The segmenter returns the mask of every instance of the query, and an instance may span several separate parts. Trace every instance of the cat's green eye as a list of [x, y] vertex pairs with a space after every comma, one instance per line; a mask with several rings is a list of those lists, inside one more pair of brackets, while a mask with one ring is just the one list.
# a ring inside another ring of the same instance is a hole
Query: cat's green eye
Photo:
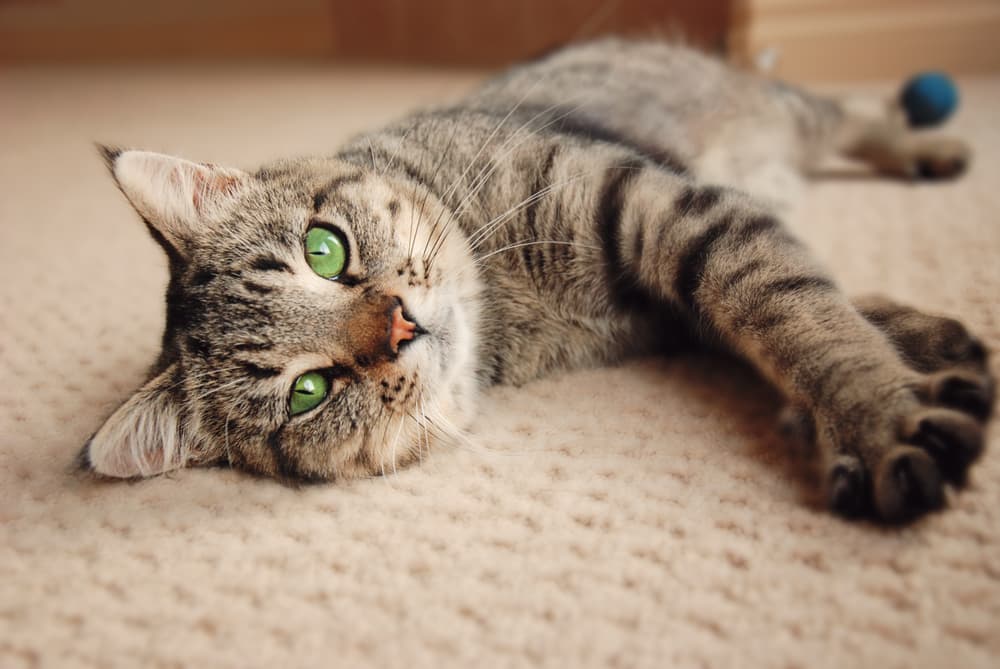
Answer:
[[329, 385], [327, 379], [321, 373], [313, 371], [301, 375], [295, 381], [293, 385], [290, 400], [290, 410], [292, 415], [297, 415], [308, 411], [319, 405], [326, 397], [329, 391]]
[[313, 271], [320, 276], [329, 279], [337, 279], [345, 269], [347, 258], [347, 243], [342, 234], [326, 227], [316, 226], [308, 230], [305, 240], [306, 259]]

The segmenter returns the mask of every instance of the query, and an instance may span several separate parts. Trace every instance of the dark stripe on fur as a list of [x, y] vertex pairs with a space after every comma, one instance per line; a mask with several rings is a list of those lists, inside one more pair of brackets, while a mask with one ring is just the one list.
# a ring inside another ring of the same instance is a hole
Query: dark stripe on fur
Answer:
[[772, 295], [776, 294], [819, 290], [824, 291], [835, 290], [835, 285], [829, 278], [818, 276], [794, 276], [767, 282], [762, 287], [762, 292]]
[[783, 232], [783, 228], [778, 220], [769, 216], [762, 216], [751, 219], [740, 227], [734, 234], [733, 243], [739, 246], [745, 245], [755, 238], [761, 235], [773, 233], [777, 231]]
[[314, 197], [314, 206], [318, 197], [322, 196], [321, 206], [329, 196], [339, 189], [347, 185], [360, 182], [363, 178], [363, 173], [359, 171], [336, 177], [326, 184]]
[[186, 339], [187, 347], [190, 352], [203, 358], [207, 358], [211, 353], [211, 346], [209, 341], [192, 335], [189, 335]]
[[218, 274], [213, 270], [206, 268], [201, 268], [195, 272], [190, 281], [190, 285], [195, 286], [203, 286], [211, 282], [217, 278]]
[[645, 244], [644, 233], [645, 235], [645, 221], [639, 219], [633, 227], [634, 231], [634, 235], [631, 246], [632, 260], [632, 264], [637, 274], [641, 271]]
[[258, 352], [273, 349], [273, 344], [269, 342], [240, 342], [232, 346], [233, 350], [245, 352]]
[[249, 264], [252, 269], [263, 271], [273, 271], [292, 272], [291, 267], [283, 261], [273, 256], [258, 256]]
[[674, 291], [682, 303], [691, 311], [696, 311], [696, 305], [695, 294], [700, 284], [704, 269], [715, 244], [732, 229], [733, 220], [731, 216], [725, 216], [712, 224], [688, 243], [679, 257], [678, 268], [674, 284]]
[[299, 476], [297, 471], [282, 448], [281, 437], [284, 425], [270, 434], [267, 439], [268, 445], [273, 457], [276, 469], [281, 479], [286, 483], [291, 483]]
[[243, 285], [248, 291], [263, 295], [269, 294], [273, 292], [274, 288], [248, 280], [244, 280]]
[[750, 261], [742, 265], [724, 276], [720, 281], [720, 289], [724, 292], [729, 290], [761, 269], [766, 266], [764, 261], [758, 258]]
[[519, 111], [529, 118], [541, 114], [532, 125], [536, 127], [542, 127], [559, 117], [559, 120], [546, 127], [548, 131], [592, 141], [604, 142], [624, 147], [647, 158], [658, 166], [679, 175], [686, 175], [690, 172], [687, 166], [675, 155], [662, 148], [637, 141], [633, 138], [612, 130], [593, 119], [571, 112], [565, 108], [558, 108], [547, 111], [543, 108], [532, 106], [525, 106]]
[[706, 213], [720, 201], [723, 191], [720, 187], [710, 186], [700, 188], [693, 186], [687, 186], [678, 197], [675, 202], [675, 207], [681, 216], [699, 216]]
[[282, 370], [277, 368], [264, 367], [248, 361], [239, 360], [239, 363], [246, 374], [258, 380], [268, 379], [280, 375]]
[[595, 213], [597, 230], [605, 255], [608, 280], [612, 290], [612, 296], [619, 308], [631, 308], [648, 302], [649, 298], [638, 288], [635, 275], [627, 270], [621, 254], [621, 218], [627, 198], [629, 188], [643, 167], [643, 162], [635, 160], [618, 167], [609, 168], [598, 200], [597, 209]]
[[735, 333], [747, 329], [753, 329], [760, 333], [765, 333], [781, 326], [794, 316], [788, 309], [776, 309], [764, 310], [759, 303], [751, 302], [746, 305], [741, 313], [732, 320], [731, 328]]
[[[541, 167], [537, 172], [531, 187], [529, 198], [534, 197], [544, 188], [551, 183], [551, 171], [556, 157], [559, 152], [559, 144], [551, 144]], [[535, 241], [539, 239], [539, 233], [536, 220], [537, 214], [537, 208], [540, 202], [547, 198], [537, 197], [525, 209], [525, 224], [528, 241]], [[520, 248], [522, 258], [531, 279], [536, 279], [534, 258], [538, 258], [544, 265], [544, 257], [536, 253], [538, 245], [527, 245]]]
[[320, 191], [313, 195], [313, 204], [314, 212], [318, 213], [325, 204], [328, 198], [325, 192]]
[[[385, 161], [385, 168], [386, 172], [401, 174], [425, 188], [435, 195], [439, 195], [433, 187], [433, 184], [425, 174], [423, 169], [417, 167], [401, 156], [386, 154], [376, 149], [378, 155]], [[370, 154], [367, 149], [363, 151], [350, 151], [339, 154], [338, 158], [357, 165], [370, 164]]]
[[227, 306], [234, 307], [243, 307], [242, 312], [248, 311], [255, 315], [260, 315], [264, 316], [270, 314], [270, 310], [267, 304], [256, 300], [250, 299], [239, 295], [231, 294], [226, 297]]

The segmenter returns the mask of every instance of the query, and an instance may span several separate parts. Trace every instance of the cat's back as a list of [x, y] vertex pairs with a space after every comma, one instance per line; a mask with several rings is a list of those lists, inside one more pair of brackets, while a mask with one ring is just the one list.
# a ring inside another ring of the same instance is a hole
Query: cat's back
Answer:
[[465, 105], [504, 114], [514, 109], [536, 112], [551, 108], [632, 138], [639, 144], [655, 143], [683, 156], [696, 157], [704, 143], [698, 119], [710, 120], [721, 114], [747, 114], [753, 112], [759, 88], [751, 86], [744, 75], [731, 69], [718, 59], [692, 48], [660, 40], [631, 40], [608, 38], [567, 47], [512, 69], [493, 79], [466, 100]]
[[804, 129], [820, 127], [832, 112], [829, 103], [730, 66], [719, 58], [688, 46], [657, 39], [640, 40], [608, 38], [567, 47], [506, 71], [469, 96], [463, 104], [468, 108], [488, 111], [500, 118], [510, 113], [514, 122], [533, 129], [559, 123], [582, 130], [595, 139], [610, 138], [650, 156], [674, 156], [691, 175], [706, 181], [737, 187], [772, 201], [783, 201], [800, 188], [799, 174], [815, 137], [804, 136]]

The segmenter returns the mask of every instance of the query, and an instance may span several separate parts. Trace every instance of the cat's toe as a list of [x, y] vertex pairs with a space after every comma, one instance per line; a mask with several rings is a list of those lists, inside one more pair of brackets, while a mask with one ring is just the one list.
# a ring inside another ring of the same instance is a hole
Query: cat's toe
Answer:
[[870, 502], [868, 493], [869, 489], [867, 473], [862, 462], [857, 457], [841, 455], [830, 469], [828, 488], [828, 502], [831, 510], [836, 513], [847, 518], [854, 518], [864, 515], [868, 510]]
[[971, 370], [949, 370], [932, 375], [928, 380], [928, 393], [930, 401], [968, 414], [981, 421], [985, 421], [992, 412], [995, 399], [995, 383], [988, 374]]
[[945, 137], [923, 139], [911, 147], [909, 154], [910, 160], [907, 170], [912, 178], [927, 180], [944, 180], [957, 178], [966, 172], [971, 162], [971, 150], [963, 141]]
[[931, 456], [945, 478], [955, 485], [965, 484], [968, 469], [981, 455], [983, 448], [983, 430], [981, 424], [969, 415], [951, 409], [934, 407], [925, 409], [908, 418], [904, 426], [904, 439], [909, 443], [919, 447]]
[[926, 157], [915, 160], [913, 171], [914, 177], [923, 180], [945, 180], [958, 178], [963, 175], [967, 168], [969, 162], [963, 157], [946, 158]]
[[933, 458], [924, 450], [915, 446], [901, 445], [892, 449], [879, 463], [874, 479], [873, 495], [877, 514], [882, 521], [893, 523], [904, 523], [915, 519], [929, 512], [942, 508], [945, 502], [943, 482], [939, 469]]

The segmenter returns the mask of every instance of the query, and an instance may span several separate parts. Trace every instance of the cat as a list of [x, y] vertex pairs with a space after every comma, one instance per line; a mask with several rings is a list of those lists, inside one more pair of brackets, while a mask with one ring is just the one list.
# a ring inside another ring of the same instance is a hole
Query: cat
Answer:
[[351, 140], [334, 156], [284, 160], [250, 172], [138, 150], [101, 148], [113, 178], [168, 256], [170, 269], [162, 350], [147, 382], [98, 428], [79, 454], [80, 467], [106, 477], [143, 478], [186, 466], [223, 464], [286, 481], [326, 481], [382, 474], [420, 459], [434, 441], [456, 439], [475, 418], [480, 390], [493, 384], [523, 384], [543, 375], [664, 350], [688, 341], [709, 345], [742, 357], [783, 394], [819, 452], [828, 506], [842, 515], [902, 523], [944, 506], [944, 486], [961, 485], [981, 450], [995, 392], [984, 345], [957, 322], [877, 297], [851, 301], [779, 220], [771, 201], [786, 181], [834, 153], [866, 162], [882, 174], [908, 178], [952, 178], [964, 171], [971, 152], [960, 140], [910, 132], [890, 111], [860, 115], [845, 104], [735, 70], [711, 56], [670, 43], [610, 38], [568, 47], [509, 70], [453, 106], [413, 114], [390, 126]]

